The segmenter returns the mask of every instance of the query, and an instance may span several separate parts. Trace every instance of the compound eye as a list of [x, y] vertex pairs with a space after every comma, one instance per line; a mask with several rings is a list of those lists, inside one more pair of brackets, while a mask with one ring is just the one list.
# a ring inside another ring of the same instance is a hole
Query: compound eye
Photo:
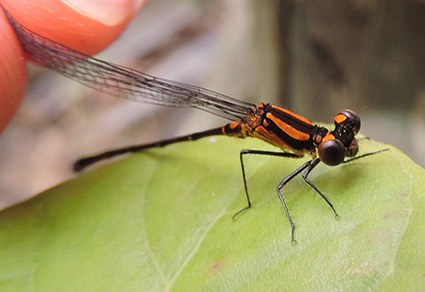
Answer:
[[353, 157], [357, 155], [359, 149], [358, 148], [358, 143], [356, 139], [354, 139], [351, 143], [347, 150], [346, 156], [348, 156]]
[[338, 113], [338, 115], [342, 115], [346, 117], [352, 123], [354, 132], [356, 135], [359, 131], [361, 126], [361, 122], [359, 117], [358, 114], [353, 111], [349, 109], [345, 109]]
[[345, 155], [345, 148], [343, 144], [340, 140], [334, 139], [332, 140], [328, 140], [322, 143], [318, 146], [318, 152], [320, 160], [324, 162], [325, 164], [330, 165], [337, 165], [343, 162]]

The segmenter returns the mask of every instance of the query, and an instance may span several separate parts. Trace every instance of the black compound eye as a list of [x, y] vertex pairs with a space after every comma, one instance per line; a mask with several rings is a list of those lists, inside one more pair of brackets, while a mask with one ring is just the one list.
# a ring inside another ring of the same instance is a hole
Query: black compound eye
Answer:
[[[359, 117], [358, 114], [353, 111], [349, 109], [345, 109], [340, 112], [339, 112], [337, 116], [340, 115], [341, 115], [345, 116], [352, 126], [353, 130], [356, 135], [359, 131], [361, 126], [361, 122]], [[344, 123], [346, 122], [345, 120]]]
[[325, 164], [330, 165], [337, 165], [343, 162], [345, 155], [345, 148], [343, 144], [340, 140], [334, 139], [333, 140], [329, 140], [322, 143], [318, 146], [318, 152], [320, 160], [324, 162]]

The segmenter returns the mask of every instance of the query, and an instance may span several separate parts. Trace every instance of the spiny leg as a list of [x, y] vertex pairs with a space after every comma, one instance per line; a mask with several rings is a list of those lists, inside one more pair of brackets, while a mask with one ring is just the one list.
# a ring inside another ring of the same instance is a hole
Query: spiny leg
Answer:
[[320, 160], [319, 158], [316, 158], [310, 161], [311, 162], [302, 176], [305, 182], [317, 192], [327, 203], [332, 209], [337, 217], [339, 217], [339, 216], [333, 205], [330, 201], [326, 196], [325, 194], [320, 191], [308, 177], [309, 173], [319, 164]]
[[283, 197], [283, 195], [281, 191], [284, 186], [296, 176], [300, 173], [305, 169], [309, 167], [314, 160], [314, 159], [308, 161], [303, 164], [297, 169], [290, 174], [284, 179], [279, 183], [276, 189], [278, 197], [284, 209], [287, 218], [291, 226], [291, 239], [293, 243], [295, 240], [294, 234], [295, 230], [295, 225], [293, 221], [288, 208]]
[[240, 151], [240, 161], [241, 165], [242, 175], [247, 202], [247, 206], [241, 209], [235, 213], [232, 217], [232, 219], [234, 219], [240, 214], [247, 210], [251, 207], [251, 202], [248, 190], [246, 175], [244, 161], [244, 155], [248, 154], [257, 155], [275, 156], [280, 157], [295, 158], [299, 158], [301, 157], [293, 153], [283, 152], [266, 151], [260, 150], [244, 149]]

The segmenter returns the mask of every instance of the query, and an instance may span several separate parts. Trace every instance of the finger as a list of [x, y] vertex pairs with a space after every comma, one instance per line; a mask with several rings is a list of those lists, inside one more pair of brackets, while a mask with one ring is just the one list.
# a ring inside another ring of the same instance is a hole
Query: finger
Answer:
[[26, 67], [20, 45], [13, 32], [2, 10], [0, 8], [0, 44], [2, 44], [0, 47], [0, 103], [0, 132], [3, 130], [12, 118], [16, 111], [21, 101], [24, 91], [27, 78]]
[[[1, 4], [16, 20], [31, 30], [45, 37], [67, 46], [91, 55], [101, 51], [117, 38], [140, 8], [144, 1], [124, 0], [41, 0], [37, 1], [23, 0], [2, 0]], [[26, 81], [26, 72], [22, 52], [18, 45], [18, 42], [2, 11], [0, 15], [0, 37], [1, 43], [0, 54], [1, 70], [6, 74], [0, 74], [0, 131], [5, 127], [15, 113], [23, 94]]]
[[31, 30], [45, 37], [72, 48], [91, 55], [97, 53], [114, 41], [125, 28], [128, 23], [140, 8], [144, 0], [135, 1], [133, 0], [79, 0], [41, 0], [37, 1], [23, 0], [3, 0], [2, 4], [16, 20]]

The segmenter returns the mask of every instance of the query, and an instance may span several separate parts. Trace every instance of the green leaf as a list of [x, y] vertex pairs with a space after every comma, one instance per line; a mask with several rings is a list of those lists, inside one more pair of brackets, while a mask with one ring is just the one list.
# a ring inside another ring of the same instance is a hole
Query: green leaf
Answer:
[[319, 165], [309, 177], [332, 201], [341, 217], [337, 219], [327, 204], [299, 176], [284, 187], [284, 195], [296, 226], [296, 243], [290, 243], [290, 228], [275, 192], [276, 185], [305, 160], [251, 155], [245, 161], [253, 207], [233, 221], [230, 216], [246, 205], [239, 163], [239, 151], [243, 148], [272, 150], [269, 146], [252, 139], [242, 140], [220, 137], [172, 145], [147, 151], [93, 170], [0, 213], [0, 291], [177, 291], [198, 290], [221, 291], [227, 290], [278, 291], [284, 290], [361, 291], [417, 291], [425, 288], [425, 171], [396, 149], [370, 140], [360, 140], [361, 153], [365, 153], [389, 147], [388, 151], [334, 167]]

